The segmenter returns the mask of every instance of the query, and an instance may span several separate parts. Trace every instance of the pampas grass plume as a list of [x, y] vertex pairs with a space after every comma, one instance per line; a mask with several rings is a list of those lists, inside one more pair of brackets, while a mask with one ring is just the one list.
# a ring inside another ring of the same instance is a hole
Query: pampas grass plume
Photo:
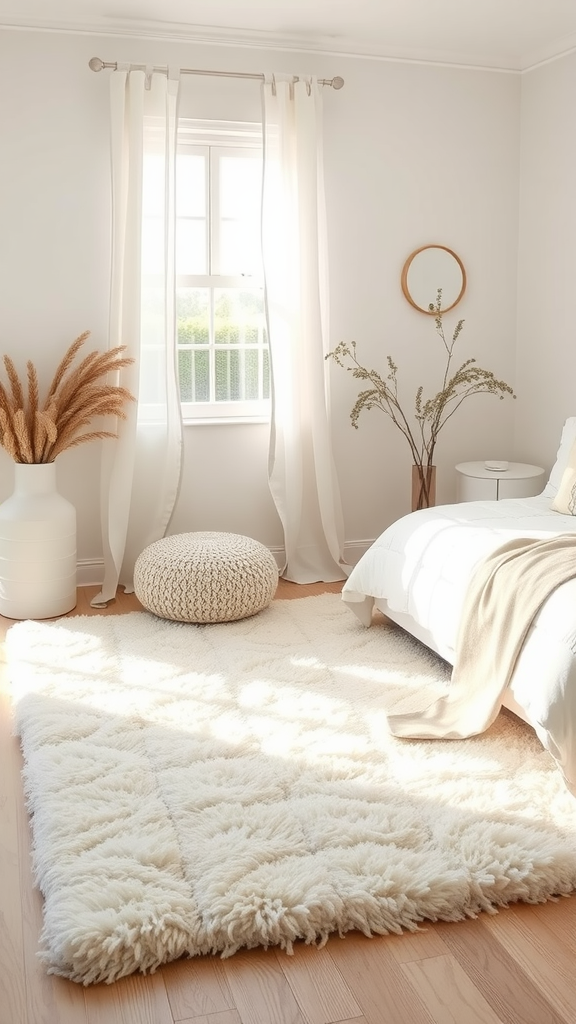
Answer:
[[91, 332], [85, 331], [71, 344], [57, 367], [43, 404], [41, 404], [38, 374], [33, 363], [28, 360], [26, 387], [22, 383], [12, 360], [6, 354], [2, 358], [7, 379], [7, 384], [0, 381], [0, 443], [15, 462], [31, 464], [53, 462], [57, 455], [80, 444], [101, 438], [116, 438], [118, 433], [106, 430], [93, 430], [82, 433], [82, 429], [90, 424], [94, 416], [114, 416], [126, 420], [124, 405], [135, 398], [126, 388], [106, 382], [107, 375], [134, 362], [132, 358], [124, 356], [126, 346], [119, 346], [102, 353], [93, 351], [74, 367], [76, 356]]

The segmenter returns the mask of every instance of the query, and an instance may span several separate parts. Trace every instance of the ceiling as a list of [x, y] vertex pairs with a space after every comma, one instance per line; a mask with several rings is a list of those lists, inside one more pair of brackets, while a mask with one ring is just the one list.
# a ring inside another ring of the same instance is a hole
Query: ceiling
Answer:
[[193, 41], [203, 43], [234, 43], [251, 46], [452, 63], [521, 71], [576, 47], [576, 0], [0, 0], [0, 26], [86, 32]]

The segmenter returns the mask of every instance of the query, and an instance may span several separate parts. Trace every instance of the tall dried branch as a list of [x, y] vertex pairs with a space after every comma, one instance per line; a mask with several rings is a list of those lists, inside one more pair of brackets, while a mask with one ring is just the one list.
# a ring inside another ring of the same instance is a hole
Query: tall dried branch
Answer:
[[9, 418], [14, 410], [13, 404], [3, 383], [0, 380], [0, 406], [5, 412]]
[[[99, 355], [88, 363], [86, 359], [76, 370], [71, 372], [69, 378], [63, 382], [60, 388], [54, 397], [59, 411], [59, 415], [63, 415], [71, 401], [81, 399], [92, 385], [103, 386], [97, 382], [109, 373], [117, 371], [133, 362], [130, 358], [121, 356], [125, 347], [119, 347]], [[114, 388], [118, 385], [109, 385]]]
[[35, 417], [33, 440], [34, 463], [38, 463], [42, 462], [42, 456], [47, 435], [44, 419], [45, 414], [37, 410]]
[[359, 392], [350, 414], [352, 426], [358, 429], [358, 420], [363, 411], [378, 408], [389, 417], [407, 440], [414, 464], [418, 467], [421, 486], [427, 492], [427, 478], [424, 470], [434, 464], [435, 449], [440, 431], [466, 398], [474, 394], [491, 394], [502, 400], [507, 395], [517, 398], [512, 389], [505, 381], [497, 379], [493, 373], [479, 367], [473, 358], [467, 360], [453, 373], [452, 366], [455, 345], [463, 328], [464, 320], [458, 321], [450, 339], [446, 338], [441, 307], [442, 289], [438, 289], [436, 303], [429, 306], [430, 313], [434, 313], [436, 331], [442, 343], [446, 356], [441, 388], [433, 397], [424, 400], [422, 385], [417, 390], [414, 404], [413, 423], [401, 404], [398, 383], [398, 367], [389, 355], [386, 359], [388, 372], [384, 375], [360, 364], [356, 352], [356, 342], [341, 342], [326, 356], [351, 373], [355, 379], [365, 382], [367, 386]]
[[40, 463], [50, 461], [45, 455], [47, 446], [54, 443], [56, 441], [58, 434], [55, 421], [55, 406], [51, 405], [47, 411], [37, 411], [36, 416], [34, 448], [34, 463]]
[[8, 355], [4, 355], [3, 360], [10, 385], [12, 393], [12, 400], [13, 410], [24, 409], [24, 391], [14, 365], [11, 359]]
[[88, 330], [75, 339], [59, 363], [42, 405], [37, 370], [31, 361], [27, 361], [27, 388], [23, 386], [10, 356], [4, 355], [3, 361], [8, 381], [7, 386], [0, 380], [0, 443], [16, 462], [33, 463], [51, 462], [63, 451], [96, 439], [117, 437], [117, 433], [110, 430], [94, 430], [81, 433], [82, 429], [90, 424], [94, 417], [114, 416], [118, 419], [126, 419], [125, 405], [135, 399], [127, 388], [106, 379], [112, 373], [117, 380], [119, 372], [134, 361], [125, 355], [125, 346], [119, 346], [102, 353], [93, 350], [75, 367], [74, 360], [89, 335]]
[[17, 462], [21, 461], [19, 455], [19, 451], [13, 429], [12, 422], [4, 407], [0, 407], [0, 443], [12, 458]]
[[63, 440], [59, 443], [57, 442], [52, 451], [52, 458], [48, 461], [54, 461], [55, 457], [63, 451], [76, 447], [82, 443], [98, 439], [113, 438], [117, 437], [116, 433], [108, 431], [95, 431], [79, 435], [70, 440]]
[[[104, 403], [112, 404], [119, 409], [121, 413], [113, 413], [125, 418], [125, 414], [121, 412], [123, 404], [131, 399], [131, 393], [126, 389], [119, 386], [105, 384], [101, 385], [90, 384], [83, 388], [72, 399], [63, 410], [59, 418], [60, 431], [68, 424], [74, 421], [78, 415], [84, 415], [94, 407], [93, 415], [97, 414], [96, 406], [100, 406]], [[113, 412], [109, 408], [106, 412]]]
[[13, 426], [21, 456], [21, 461], [29, 464], [33, 463], [33, 459], [32, 440], [29, 433], [24, 409], [19, 409], [14, 413], [13, 420]]
[[33, 363], [28, 360], [27, 365], [28, 393], [28, 404], [26, 412], [27, 429], [30, 438], [33, 439], [37, 412], [39, 403], [39, 385], [37, 372]]
[[47, 394], [47, 403], [48, 405], [55, 394], [61, 382], [71, 365], [78, 351], [91, 332], [87, 331], [77, 337], [73, 343], [72, 343], [58, 366]]
[[[84, 413], [77, 413], [75, 417], [66, 424], [60, 426], [56, 439], [45, 447], [44, 454], [44, 461], [53, 461], [57, 454], [68, 448], [77, 446], [78, 441], [72, 442], [78, 433], [84, 426], [88, 426], [95, 416], [105, 416], [114, 415], [122, 419], [126, 419], [126, 414], [120, 405], [116, 406], [109, 398], [104, 398], [100, 401], [91, 403]], [[99, 432], [101, 436], [116, 437], [117, 433], [109, 431]]]

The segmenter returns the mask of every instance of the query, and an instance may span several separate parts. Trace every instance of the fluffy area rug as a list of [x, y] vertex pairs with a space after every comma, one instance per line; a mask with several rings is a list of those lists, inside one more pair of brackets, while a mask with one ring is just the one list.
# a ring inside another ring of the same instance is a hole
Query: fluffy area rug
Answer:
[[238, 623], [198, 626], [163, 621], [146, 612], [18, 623], [8, 631], [7, 650], [15, 719], [25, 758], [25, 785], [33, 831], [35, 876], [45, 900], [42, 956], [49, 971], [82, 983], [109, 982], [136, 970], [147, 971], [183, 955], [218, 953], [227, 956], [244, 947], [278, 945], [289, 952], [295, 939], [322, 944], [331, 933], [358, 929], [367, 934], [414, 930], [423, 919], [455, 921], [520, 900], [538, 902], [576, 888], [576, 803], [530, 728], [504, 713], [486, 734], [466, 741], [393, 739], [386, 727], [386, 710], [409, 711], [424, 686], [434, 701], [450, 678], [445, 664], [393, 625], [383, 621], [366, 630], [334, 593], [297, 600], [275, 601], [261, 614]]

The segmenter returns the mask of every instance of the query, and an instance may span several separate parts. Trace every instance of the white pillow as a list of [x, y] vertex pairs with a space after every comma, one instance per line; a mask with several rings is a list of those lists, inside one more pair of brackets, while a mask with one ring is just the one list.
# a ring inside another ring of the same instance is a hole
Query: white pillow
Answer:
[[551, 509], [560, 513], [567, 515], [576, 516], [576, 442], [573, 443], [568, 462], [563, 473], [561, 482], [556, 495], [551, 505]]
[[571, 417], [566, 420], [563, 428], [559, 447], [557, 453], [555, 463], [551, 471], [548, 482], [544, 490], [543, 495], [551, 498], [555, 498], [561, 483], [564, 472], [569, 462], [572, 447], [576, 439], [576, 417]]

